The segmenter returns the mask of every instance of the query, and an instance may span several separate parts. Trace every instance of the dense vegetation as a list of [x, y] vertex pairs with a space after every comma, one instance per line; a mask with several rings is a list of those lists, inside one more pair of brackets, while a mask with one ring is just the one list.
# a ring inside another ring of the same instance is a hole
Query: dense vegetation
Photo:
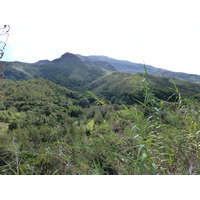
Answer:
[[[1, 99], [0, 116], [0, 174], [81, 174], [196, 174], [200, 173], [199, 164], [200, 155], [199, 150], [200, 145], [199, 140], [200, 129], [199, 110], [198, 85], [167, 78], [164, 83], [158, 78], [144, 74], [133, 75], [116, 72], [102, 76], [99, 68], [99, 74], [92, 80], [82, 83], [85, 88], [84, 93], [76, 92], [60, 86], [48, 80], [42, 78], [31, 80], [15, 81], [7, 80], [5, 86], [6, 100]], [[97, 71], [88, 75], [94, 77]], [[71, 77], [71, 71], [66, 77]], [[52, 74], [52, 79], [58, 77]], [[73, 86], [74, 83], [68, 82], [68, 84]]]

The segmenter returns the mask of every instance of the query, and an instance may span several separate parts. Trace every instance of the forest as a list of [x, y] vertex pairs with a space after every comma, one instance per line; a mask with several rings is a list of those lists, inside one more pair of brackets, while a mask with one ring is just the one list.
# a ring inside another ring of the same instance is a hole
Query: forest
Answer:
[[[17, 63], [7, 63], [7, 78], [4, 84], [5, 98], [1, 98], [0, 105], [0, 174], [5, 175], [169, 175], [200, 174], [199, 163], [200, 155], [199, 150], [200, 146], [199, 93], [199, 83], [193, 83], [169, 77], [149, 76], [144, 66], [144, 73], [132, 74], [107, 70], [96, 67], [86, 66], [80, 63], [76, 65], [72, 59], [69, 69], [59, 60], [50, 63], [38, 64], [31, 67]], [[22, 69], [15, 73], [17, 68], [19, 64]], [[55, 66], [58, 73], [54, 73]], [[23, 72], [24, 68], [29, 71]]]

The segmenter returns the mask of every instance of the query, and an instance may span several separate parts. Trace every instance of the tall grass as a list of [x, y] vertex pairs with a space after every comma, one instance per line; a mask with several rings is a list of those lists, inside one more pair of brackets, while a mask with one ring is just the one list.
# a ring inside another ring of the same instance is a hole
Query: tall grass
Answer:
[[134, 171], [134, 174], [199, 174], [199, 156], [200, 140], [199, 136], [200, 132], [199, 109], [199, 103], [193, 99], [182, 99], [181, 94], [174, 83], [174, 94], [176, 97], [174, 102], [163, 101], [155, 98], [151, 90], [146, 69], [145, 66], [143, 83], [142, 87], [145, 94], [144, 102], [139, 102], [141, 106], [135, 106], [132, 108], [126, 108], [126, 115], [129, 117], [125, 120], [129, 120], [131, 129], [129, 131], [129, 135], [126, 139], [126, 141], [130, 139], [133, 141], [130, 147], [133, 151], [127, 156], [131, 162], [126, 162], [126, 167]]

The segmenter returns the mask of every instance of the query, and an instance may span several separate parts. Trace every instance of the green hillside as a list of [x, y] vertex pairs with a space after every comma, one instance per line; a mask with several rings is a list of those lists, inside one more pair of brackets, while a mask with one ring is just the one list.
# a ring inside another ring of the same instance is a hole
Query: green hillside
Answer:
[[[101, 77], [91, 83], [88, 88], [100, 97], [105, 99], [113, 103], [120, 103], [131, 104], [136, 103], [139, 101], [143, 101], [145, 93], [143, 87], [143, 82], [144, 78], [143, 74], [133, 74], [114, 72], [113, 73], [103, 77]], [[169, 101], [174, 100], [175, 95], [170, 99], [168, 98], [176, 93], [176, 86], [183, 97], [188, 97], [199, 98], [200, 90], [200, 85], [196, 83], [193, 83], [182, 80], [169, 77], [159, 76], [155, 76], [149, 75], [149, 84], [155, 97], [164, 100], [169, 100]]]
[[3, 103], [3, 98], [1, 104], [1, 109], [5, 109], [12, 112], [12, 109], [17, 112], [27, 112], [31, 111], [44, 112], [44, 109], [47, 109], [50, 116], [51, 112], [50, 110], [55, 111], [63, 111], [69, 114], [73, 114], [72, 113], [73, 108], [78, 110], [80, 107], [80, 110], [85, 107], [89, 106], [89, 99], [81, 94], [60, 86], [48, 80], [40, 78], [40, 79], [29, 80], [25, 81], [16, 81], [16, 82], [8, 80], [4, 84], [6, 99], [5, 103]]
[[15, 81], [22, 80], [26, 80], [33, 79], [39, 77], [39, 73], [38, 69], [34, 66], [34, 64], [25, 63], [21, 62], [3, 62], [5, 66], [5, 75], [6, 79], [14, 80]]

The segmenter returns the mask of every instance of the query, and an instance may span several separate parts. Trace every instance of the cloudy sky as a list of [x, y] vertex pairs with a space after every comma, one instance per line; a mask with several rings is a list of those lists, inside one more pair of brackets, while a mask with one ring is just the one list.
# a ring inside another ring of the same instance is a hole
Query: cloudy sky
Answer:
[[45, 1], [41, 0], [29, 1], [22, 0], [14, 1], [6, 0], [3, 4], [3, 9], [4, 23], [11, 26], [10, 34], [3, 60], [12, 61], [36, 62], [37, 60], [47, 59], [51, 60], [59, 57], [66, 52], [84, 55], [104, 55], [118, 59], [128, 60], [133, 62], [149, 64], [153, 66], [170, 70], [191, 73], [200, 74], [200, 65], [199, 61], [200, 55], [200, 21], [199, 0], [96, 0], [67, 0]]

